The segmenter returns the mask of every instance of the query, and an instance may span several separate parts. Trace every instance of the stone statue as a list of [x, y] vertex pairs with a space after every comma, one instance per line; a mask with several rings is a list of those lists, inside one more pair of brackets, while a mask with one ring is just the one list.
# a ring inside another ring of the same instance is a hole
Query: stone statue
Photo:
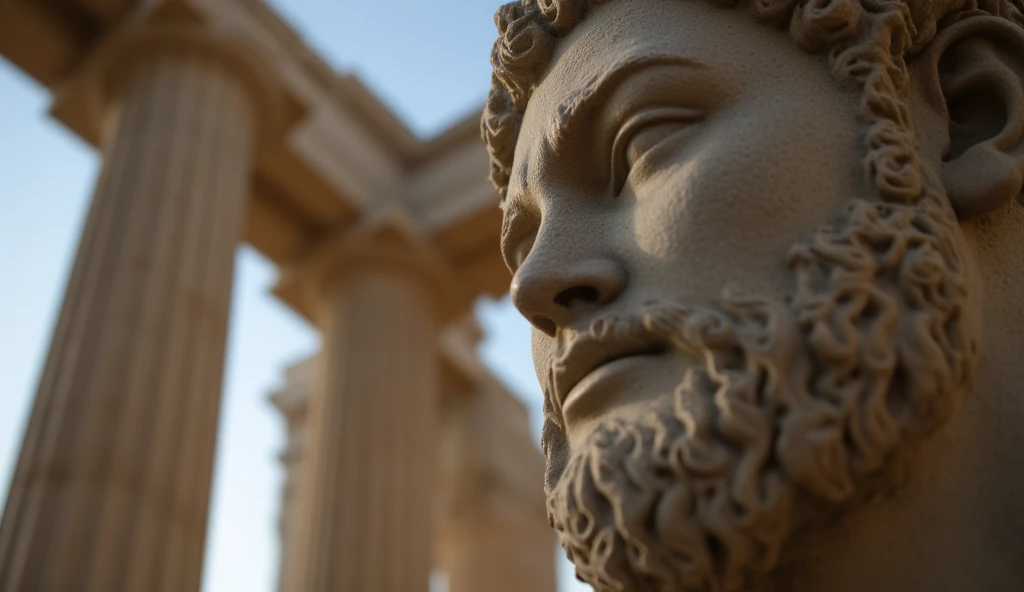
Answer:
[[501, 249], [513, 276], [511, 299], [533, 326], [535, 366], [545, 395], [548, 512], [579, 577], [600, 591], [738, 591], [823, 592], [1024, 590], [1024, 129], [1024, 1], [1014, 0], [748, 0], [524, 0], [498, 9], [493, 84], [481, 125], [504, 214]]

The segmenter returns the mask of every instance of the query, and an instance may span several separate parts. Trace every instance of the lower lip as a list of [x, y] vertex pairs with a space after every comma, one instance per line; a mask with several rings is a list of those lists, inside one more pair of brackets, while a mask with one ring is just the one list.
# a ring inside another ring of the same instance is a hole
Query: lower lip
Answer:
[[624, 394], [643, 376], [642, 371], [645, 366], [660, 356], [656, 354], [638, 354], [617, 359], [599, 367], [588, 374], [570, 390], [562, 407], [563, 415], [567, 422], [571, 419], [577, 420], [599, 414], [616, 395]]

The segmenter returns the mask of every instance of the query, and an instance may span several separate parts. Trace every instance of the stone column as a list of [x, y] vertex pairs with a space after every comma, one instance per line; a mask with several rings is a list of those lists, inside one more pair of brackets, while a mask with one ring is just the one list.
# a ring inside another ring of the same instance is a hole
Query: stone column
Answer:
[[0, 530], [0, 589], [9, 591], [146, 592], [169, 591], [194, 592], [199, 588], [221, 389], [223, 361], [235, 252], [242, 235], [257, 115], [249, 61], [218, 40], [188, 29], [153, 28], [127, 35], [99, 54], [88, 83], [102, 135], [103, 165], [37, 393]]
[[306, 454], [307, 429], [309, 421], [307, 410], [312, 386], [316, 359], [307, 359], [286, 369], [285, 385], [271, 395], [270, 400], [285, 418], [287, 432], [285, 448], [280, 454], [279, 459], [285, 471], [285, 482], [281, 493], [278, 522], [279, 549], [280, 549], [277, 590], [285, 592], [287, 583], [291, 578], [290, 572], [294, 563], [294, 533], [297, 513], [295, 509], [299, 495], [301, 474]]
[[438, 554], [439, 565], [447, 575], [449, 592], [520, 592], [553, 592], [556, 588], [555, 564], [556, 537], [547, 520], [542, 489], [543, 469], [541, 453], [531, 441], [525, 410], [507, 392], [480, 390], [461, 401], [451, 402], [445, 411], [441, 445], [442, 515]]
[[414, 252], [370, 242], [355, 250], [344, 249], [343, 262], [329, 265], [332, 277], [318, 288], [315, 317], [323, 335], [323, 350], [319, 357], [315, 387], [308, 412], [309, 432], [299, 498], [294, 551], [287, 590], [310, 592], [361, 591], [388, 592], [426, 592], [433, 563], [434, 508], [433, 498], [438, 412], [437, 316], [436, 297], [421, 274], [424, 263]]
[[449, 526], [441, 540], [440, 563], [447, 576], [449, 592], [521, 592], [555, 592], [557, 587], [555, 570], [556, 542], [551, 528], [545, 523], [538, 524], [531, 516], [503, 516], [491, 513], [478, 515]]
[[442, 341], [447, 361], [458, 369], [465, 383], [451, 383], [443, 412], [439, 451], [441, 524], [438, 540], [438, 563], [447, 575], [449, 592], [553, 592], [556, 588], [555, 564], [556, 537], [547, 520], [543, 490], [544, 460], [531, 432], [528, 410], [483, 364], [475, 352], [483, 333], [471, 318], [445, 330]]

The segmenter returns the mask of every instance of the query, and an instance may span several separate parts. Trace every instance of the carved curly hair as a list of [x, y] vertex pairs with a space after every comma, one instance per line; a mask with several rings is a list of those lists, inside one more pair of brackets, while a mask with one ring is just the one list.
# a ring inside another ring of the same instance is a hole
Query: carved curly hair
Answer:
[[[1024, 27], [1024, 0], [742, 0], [758, 20], [783, 30], [805, 51], [825, 55], [839, 85], [861, 96], [856, 116], [865, 128], [863, 172], [876, 195], [852, 201], [845, 215], [814, 230], [808, 239], [793, 246], [787, 261], [796, 282], [786, 304], [752, 301], [772, 313], [764, 320], [737, 317], [735, 308], [710, 309], [692, 324], [674, 313], [643, 319], [668, 337], [676, 331], [704, 348], [711, 361], [705, 373], [715, 395], [698, 436], [665, 437], [679, 417], [656, 418], [646, 433], [637, 425], [610, 425], [595, 434], [608, 455], [584, 446], [584, 454], [570, 455], [558, 409], [547, 392], [542, 443], [548, 462], [549, 515], [579, 576], [600, 590], [737, 590], [772, 570], [790, 537], [814, 517], [804, 502], [829, 508], [870, 492], [902, 444], [919, 441], [947, 420], [970, 384], [978, 352], [977, 328], [969, 316], [967, 260], [957, 236], [957, 221], [934, 173], [920, 166], [908, 105], [908, 61], [924, 49], [941, 29], [966, 18], [989, 14]], [[556, 43], [584, 19], [591, 8], [612, 0], [526, 0], [500, 7], [495, 18], [500, 34], [492, 52], [493, 84], [481, 125], [491, 158], [491, 177], [504, 201], [523, 113], [549, 63]], [[722, 462], [711, 479], [706, 467], [676, 461], [674, 449], [697, 444]], [[786, 385], [770, 381], [771, 356], [795, 358], [797, 348], [808, 357]], [[650, 543], [667, 537], [671, 528], [674, 548]], [[704, 498], [685, 498], [710, 483]], [[716, 328], [708, 340], [694, 330]], [[773, 396], [787, 398], [784, 405], [772, 404]], [[734, 6], [738, 0], [712, 0]], [[655, 557], [671, 550], [677, 557]], [[621, 495], [626, 488], [640, 496]]]
[[[835, 79], [845, 87], [862, 91], [858, 117], [867, 127], [864, 173], [881, 198], [898, 203], [909, 203], [920, 195], [922, 183], [908, 109], [904, 98], [908, 75], [906, 60], [924, 48], [941, 28], [960, 19], [979, 14], [993, 15], [1024, 25], [1024, 0], [740, 0], [711, 0], [719, 5], [747, 7], [756, 19], [771, 26], [786, 29], [795, 44], [812, 53], [827, 53]], [[481, 131], [490, 155], [490, 177], [504, 202], [523, 114], [533, 91], [548, 66], [557, 40], [566, 35], [585, 18], [589, 10], [611, 0], [522, 0], [499, 7], [494, 19], [500, 35], [492, 48], [492, 86], [482, 118]]]

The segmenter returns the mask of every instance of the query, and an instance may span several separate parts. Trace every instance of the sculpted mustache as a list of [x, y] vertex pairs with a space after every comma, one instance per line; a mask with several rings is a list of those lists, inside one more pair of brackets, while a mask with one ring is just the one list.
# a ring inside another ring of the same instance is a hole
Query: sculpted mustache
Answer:
[[638, 314], [625, 316], [610, 314], [599, 317], [593, 321], [585, 332], [564, 331], [551, 365], [563, 365], [571, 353], [581, 342], [589, 340], [599, 344], [635, 344], [642, 345], [651, 333], [667, 339], [674, 330], [691, 313], [692, 309], [683, 305], [662, 303], [650, 303]]
[[[555, 376], [563, 372], [575, 348], [592, 344], [642, 348], [651, 344], [652, 338], [694, 359], [703, 360], [716, 349], [729, 349], [738, 341], [737, 331], [773, 334], [771, 326], [784, 316], [784, 304], [760, 300], [730, 297], [725, 299], [716, 306], [700, 306], [678, 301], [647, 301], [639, 312], [631, 315], [607, 314], [596, 318], [585, 331], [565, 331], [560, 336], [560, 342], [543, 378], [542, 386], [559, 427], [563, 427], [558, 410], [562, 408], [555, 388]], [[763, 343], [762, 347], [771, 347], [770, 343]]]
[[693, 354], [701, 353], [709, 347], [726, 344], [734, 341], [736, 324], [728, 316], [740, 316], [756, 321], [756, 326], [762, 327], [770, 323], [771, 316], [770, 306], [760, 301], [730, 300], [722, 311], [712, 307], [701, 307], [680, 303], [653, 301], [645, 304], [640, 313], [627, 316], [609, 314], [595, 319], [589, 326], [586, 332], [565, 332], [549, 366], [554, 367], [564, 366], [571, 352], [582, 342], [588, 340], [601, 344], [634, 344], [641, 346], [649, 342], [651, 336], [664, 340], [677, 349]]
[[614, 344], [618, 347], [642, 347], [649, 342], [652, 334], [667, 341], [674, 341], [665, 334], [689, 312], [685, 307], [653, 303], [648, 303], [640, 313], [629, 315], [606, 314], [593, 320], [585, 331], [576, 331], [566, 330], [561, 333], [558, 346], [548, 365], [543, 381], [542, 387], [551, 409], [556, 410], [554, 414], [556, 422], [561, 428], [561, 403], [558, 399], [555, 386], [555, 375], [564, 374], [569, 359], [577, 349], [592, 344]]

